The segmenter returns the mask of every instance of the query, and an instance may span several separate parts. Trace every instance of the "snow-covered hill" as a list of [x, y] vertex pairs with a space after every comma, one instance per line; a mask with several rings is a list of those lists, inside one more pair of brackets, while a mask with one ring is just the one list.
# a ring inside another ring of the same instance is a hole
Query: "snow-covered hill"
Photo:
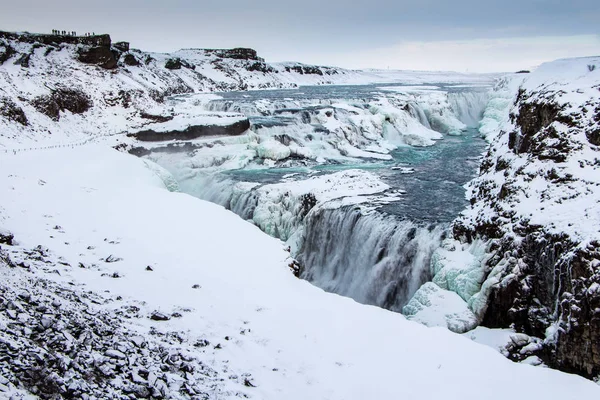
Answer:
[[339, 399], [390, 398], [449, 399], [494, 399], [543, 397], [548, 399], [595, 398], [600, 389], [590, 381], [548, 369], [514, 364], [493, 350], [442, 329], [430, 329], [406, 320], [403, 316], [324, 292], [291, 274], [289, 254], [281, 243], [220, 207], [164, 188], [162, 179], [141, 160], [106, 147], [89, 145], [76, 149], [55, 149], [0, 158], [0, 184], [3, 189], [0, 204], [2, 226], [13, 234], [12, 245], [2, 244], [2, 300], [0, 308], [1, 397], [20, 386], [45, 399], [53, 395], [83, 397], [84, 393], [101, 398], [156, 397], [172, 398]]

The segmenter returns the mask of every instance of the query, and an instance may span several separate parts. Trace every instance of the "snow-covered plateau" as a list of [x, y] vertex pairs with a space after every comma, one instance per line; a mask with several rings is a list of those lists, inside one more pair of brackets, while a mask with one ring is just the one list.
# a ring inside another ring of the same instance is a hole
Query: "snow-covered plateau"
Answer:
[[[543, 66], [530, 75], [512, 75], [501, 79], [490, 93], [494, 76], [410, 71], [357, 71], [292, 63], [268, 64], [251, 49], [213, 50], [188, 49], [169, 54], [145, 53], [101, 35], [83, 38], [0, 32], [0, 398], [363, 399], [595, 398], [600, 389], [593, 381], [546, 367], [556, 367], [591, 378], [598, 375], [595, 305], [600, 294], [595, 248], [596, 231], [587, 223], [599, 215], [593, 188], [598, 117], [598, 73], [586, 65], [599, 64], [598, 59], [560, 61]], [[540, 247], [523, 233], [542, 233], [555, 252], [532, 262]], [[485, 142], [478, 138], [478, 128], [490, 143], [478, 176], [468, 186], [465, 202], [463, 184], [474, 178]], [[559, 261], [558, 289], [540, 288], [536, 279], [549, 283]], [[525, 182], [527, 177], [543, 169], [543, 182]], [[526, 323], [515, 302], [533, 311]], [[572, 241], [559, 248], [555, 237]], [[542, 207], [553, 208], [549, 218]]]

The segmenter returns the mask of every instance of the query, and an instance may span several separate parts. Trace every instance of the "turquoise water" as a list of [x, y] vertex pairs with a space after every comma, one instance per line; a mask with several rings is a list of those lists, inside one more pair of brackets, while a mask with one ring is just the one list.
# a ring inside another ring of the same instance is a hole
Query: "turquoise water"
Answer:
[[[284, 168], [266, 168], [257, 167], [223, 173], [236, 181], [247, 181], [265, 184], [278, 182], [287, 175], [296, 174], [292, 179], [304, 179], [310, 175], [331, 173], [349, 169], [367, 170], [378, 175], [393, 188], [406, 191], [401, 200], [382, 207], [381, 211], [418, 222], [433, 223], [449, 223], [467, 206], [463, 186], [477, 174], [478, 160], [486, 145], [474, 127], [459, 136], [446, 135], [432, 146], [426, 147], [403, 146], [391, 152], [392, 160], [387, 161], [358, 159], [351, 160], [346, 163], [330, 162], [324, 164], [303, 166], [305, 161], [299, 160], [288, 162], [292, 166]], [[324, 104], [329, 104], [337, 98], [351, 103], [354, 98], [357, 107], [365, 108], [372, 99], [387, 95], [381, 88], [388, 86], [403, 86], [398, 84], [378, 84], [374, 85], [307, 86], [292, 90], [269, 90], [219, 93], [222, 99], [215, 101], [215, 107], [236, 106], [238, 111], [245, 112], [255, 126], [282, 126], [282, 134], [286, 124], [298, 124], [298, 119], [280, 114], [284, 111], [299, 115], [310, 108], [322, 107], [312, 101], [324, 100]], [[449, 92], [481, 92], [489, 89], [480, 87], [454, 87], [441, 83], [429, 83], [424, 86], [438, 86], [441, 90]], [[257, 100], [265, 100], [277, 105], [274, 111], [263, 112], [253, 106]], [[306, 109], [286, 109], [292, 104], [289, 100], [310, 100]], [[414, 173], [402, 173], [398, 167], [414, 168]], [[469, 110], [463, 110], [467, 115]]]
[[400, 201], [383, 207], [382, 211], [397, 215], [405, 216], [413, 220], [440, 223], [450, 222], [467, 206], [464, 185], [476, 176], [478, 170], [479, 158], [486, 146], [485, 141], [478, 137], [476, 130], [472, 130], [461, 136], [447, 136], [433, 146], [425, 148], [403, 148], [396, 150], [393, 154], [395, 161], [413, 167], [415, 172], [411, 174], [400, 174], [395, 171], [381, 171], [381, 176], [385, 182], [396, 188], [403, 189], [405, 193]]
[[[275, 209], [273, 224], [276, 229], [269, 225], [269, 234], [282, 238], [280, 233], [303, 227], [303, 239], [294, 255], [303, 267], [302, 278], [327, 291], [350, 297], [361, 303], [375, 305], [399, 312], [422, 284], [431, 279], [430, 258], [446, 235], [449, 224], [466, 206], [464, 185], [476, 175], [480, 157], [486, 146], [476, 129], [469, 129], [459, 136], [446, 135], [432, 146], [426, 147], [403, 146], [391, 151], [392, 160], [339, 158], [346, 161], [329, 161], [323, 164], [303, 159], [287, 159], [275, 168], [259, 165], [259, 160], [242, 170], [224, 172], [212, 182], [205, 185], [212, 200], [229, 207], [229, 199], [219, 195], [228, 191], [232, 180], [265, 184], [280, 182], [284, 179], [301, 179], [351, 169], [363, 169], [375, 174], [390, 186], [394, 193], [403, 192], [398, 200], [382, 206], [375, 212], [366, 212], [351, 205], [338, 208], [317, 208], [306, 216], [280, 222]], [[321, 128], [311, 124], [310, 114], [316, 106], [311, 100], [322, 99], [326, 105], [338, 98], [366, 109], [370, 99], [381, 95], [380, 86], [358, 86], [306, 87], [295, 90], [225, 93], [222, 100], [216, 100], [213, 111], [232, 111], [245, 113], [255, 127], [270, 127], [270, 135], [294, 132], [285, 125], [305, 125], [306, 131]], [[252, 219], [261, 197], [250, 191], [236, 200], [233, 211], [245, 219]], [[467, 101], [457, 108], [463, 111], [461, 115], [477, 125], [477, 108]], [[270, 100], [269, 107], [256, 107], [254, 102], [263, 99]], [[469, 96], [454, 96], [469, 100]]]
[[[429, 147], [401, 147], [392, 152], [393, 161], [366, 161], [351, 163], [324, 164], [307, 167], [248, 169], [226, 172], [227, 175], [237, 181], [248, 181], [266, 184], [279, 182], [285, 175], [296, 174], [293, 178], [302, 179], [319, 174], [331, 173], [343, 170], [354, 169], [367, 170], [380, 176], [382, 180], [395, 189], [405, 190], [401, 200], [382, 207], [380, 211], [416, 221], [431, 223], [446, 223], [452, 221], [466, 206], [464, 185], [476, 175], [480, 156], [486, 145], [485, 141], [479, 138], [476, 129], [471, 129], [461, 136], [448, 136]], [[414, 169], [414, 173], [403, 173], [393, 167], [405, 167]]]

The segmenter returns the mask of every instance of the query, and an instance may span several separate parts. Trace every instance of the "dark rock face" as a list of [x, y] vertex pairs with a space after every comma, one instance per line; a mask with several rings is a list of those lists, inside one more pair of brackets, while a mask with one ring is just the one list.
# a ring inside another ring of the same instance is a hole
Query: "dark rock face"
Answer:
[[217, 57], [235, 59], [243, 60], [247, 60], [264, 61], [264, 59], [260, 58], [255, 50], [248, 48], [236, 48], [232, 49], [207, 49], [206, 51], [207, 53], [216, 55]]
[[105, 69], [113, 69], [117, 67], [117, 58], [115, 57], [115, 53], [112, 52], [110, 46], [98, 46], [96, 47], [86, 47], [79, 49], [78, 54], [78, 60], [83, 63], [97, 65]]
[[278, 71], [274, 69], [274, 68], [267, 64], [266, 63], [257, 61], [248, 65], [246, 68], [248, 71], [255, 72], [271, 73], [275, 73]]
[[182, 64], [181, 59], [177, 58], [171, 58], [173, 59], [168, 59], [165, 64], [165, 68], [171, 70], [175, 70], [180, 69], [182, 68]]
[[24, 126], [28, 126], [28, 121], [24, 112], [22, 108], [20, 107], [9, 98], [7, 97], [0, 97], [0, 116], [4, 117], [11, 121], [17, 122]]
[[25, 43], [38, 43], [46, 45], [54, 45], [63, 43], [70, 44], [82, 44], [90, 46], [106, 46], [110, 47], [111, 43], [111, 39], [109, 35], [105, 34], [90, 36], [72, 36], [64, 35], [42, 34], [20, 33], [0, 31], [0, 38], [15, 40]]
[[165, 64], [165, 68], [171, 70], [177, 70], [182, 68], [183, 67], [194, 70], [195, 66], [191, 64], [186, 61], [179, 58], [172, 58], [167, 60]]
[[92, 103], [88, 96], [82, 91], [75, 89], [60, 88], [47, 95], [38, 97], [31, 102], [37, 110], [56, 121], [60, 120], [60, 112], [66, 110], [67, 110], [75, 114], [81, 114], [87, 111], [92, 107]]
[[11, 246], [13, 245], [14, 235], [13, 235], [9, 232], [2, 230], [0, 230], [0, 244], [5, 244]]
[[548, 345], [537, 355], [552, 367], [592, 378], [600, 374], [600, 285], [596, 293], [595, 289], [600, 282], [600, 273], [597, 267], [600, 259], [600, 247], [598, 242], [592, 243], [584, 249], [578, 249], [576, 244], [564, 236], [545, 235], [541, 232], [535, 232], [525, 237], [524, 241], [518, 244], [507, 240], [499, 250], [499, 254], [511, 254], [513, 258], [497, 257], [495, 261], [509, 261], [508, 274], [504, 281], [493, 290], [489, 299], [489, 305], [483, 319], [483, 325], [492, 328], [502, 328], [512, 326], [518, 331], [532, 336], [545, 337], [547, 328], [553, 325], [557, 327], [556, 345]]
[[173, 116], [167, 116], [150, 114], [145, 112], [141, 112], [140, 115], [141, 118], [148, 119], [155, 122], [167, 122], [173, 119]]
[[286, 66], [285, 69], [288, 72], [295, 72], [302, 75], [307, 74], [319, 75], [322, 76], [323, 72], [320, 68], [312, 66], [302, 65], [295, 65], [293, 66]]
[[9, 45], [5, 43], [0, 42], [0, 66], [17, 52]]
[[113, 47], [122, 52], [128, 52], [130, 48], [129, 42], [117, 42], [113, 44]]
[[[592, 378], [600, 375], [600, 239], [581, 241], [573, 234], [531, 223], [529, 211], [522, 211], [519, 205], [520, 196], [539, 196], [540, 207], [552, 207], [578, 198], [585, 199], [586, 192], [597, 190], [595, 183], [575, 178], [569, 171], [567, 161], [577, 160], [580, 170], [593, 174], [598, 164], [587, 155], [597, 150], [592, 146], [597, 139], [598, 123], [592, 116], [599, 99], [592, 98], [578, 108], [572, 104], [570, 109], [560, 103], [560, 91], [547, 91], [531, 92], [523, 90], [518, 94], [511, 119], [514, 130], [502, 134], [493, 142], [480, 167], [480, 176], [471, 185], [471, 207], [479, 211], [470, 217], [462, 216], [453, 223], [453, 234], [456, 239], [470, 242], [475, 239], [491, 240], [493, 253], [485, 266], [486, 270], [500, 272], [500, 282], [492, 286], [481, 325], [496, 328], [514, 327], [518, 332], [546, 339], [536, 353], [548, 366]], [[528, 189], [527, 185], [535, 179], [541, 180], [547, 189], [540, 193]], [[510, 358], [517, 359], [519, 354], [513, 354]]]
[[29, 68], [30, 65], [29, 64], [31, 55], [29, 54], [22, 54], [14, 63], [15, 65], [19, 65], [24, 68]]
[[55, 121], [59, 121], [60, 117], [60, 107], [56, 101], [54, 100], [52, 95], [46, 95], [44, 96], [40, 96], [36, 98], [32, 101], [32, 105], [40, 112]]
[[140, 62], [136, 59], [134, 55], [130, 53], [126, 53], [123, 59], [123, 61], [124, 63], [129, 66], [139, 66], [140, 64]]
[[596, 129], [594, 130], [590, 130], [586, 131], [586, 136], [589, 142], [594, 145], [596, 146], [600, 146], [600, 129]]
[[180, 131], [175, 130], [164, 132], [159, 132], [152, 130], [145, 130], [130, 135], [141, 141], [156, 141], [179, 140], [189, 140], [209, 136], [222, 136], [227, 135], [234, 136], [239, 135], [246, 131], [250, 128], [250, 124], [249, 120], [245, 119], [229, 125], [194, 125]]

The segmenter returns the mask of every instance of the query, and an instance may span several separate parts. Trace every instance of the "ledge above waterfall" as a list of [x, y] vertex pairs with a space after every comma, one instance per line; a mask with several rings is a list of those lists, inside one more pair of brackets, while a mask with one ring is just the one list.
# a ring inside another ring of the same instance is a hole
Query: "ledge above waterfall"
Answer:
[[141, 141], [191, 140], [202, 137], [221, 136], [235, 136], [240, 135], [250, 128], [250, 123], [247, 117], [237, 114], [218, 114], [213, 113], [198, 116], [178, 115], [169, 121], [163, 122], [152, 123], [137, 131], [127, 135], [132, 136]]

